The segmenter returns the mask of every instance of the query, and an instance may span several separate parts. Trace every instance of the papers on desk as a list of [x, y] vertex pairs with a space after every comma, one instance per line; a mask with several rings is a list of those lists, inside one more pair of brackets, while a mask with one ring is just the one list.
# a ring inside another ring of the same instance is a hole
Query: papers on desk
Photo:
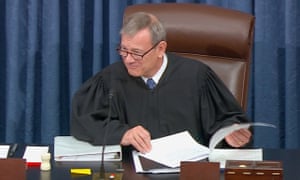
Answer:
[[23, 159], [26, 159], [26, 162], [28, 166], [40, 166], [41, 162], [41, 158], [43, 154], [48, 153], [49, 147], [47, 146], [26, 146], [25, 153], [24, 151]]
[[[148, 153], [144, 154], [134, 151], [132, 153], [135, 166], [136, 173], [170, 173], [179, 172], [180, 162], [183, 161], [197, 161], [207, 159], [207, 158], [211, 161], [220, 162], [221, 168], [223, 168], [226, 160], [262, 160], [262, 149], [215, 149], [216, 145], [228, 135], [234, 131], [239, 129], [248, 128], [251, 126], [261, 126], [274, 127], [273, 125], [262, 123], [249, 123], [243, 124], [229, 126], [221, 129], [215, 133], [215, 135], [211, 138], [209, 147], [204, 146], [195, 141], [189, 133], [188, 131], [178, 133], [168, 136], [152, 140], [151, 142], [152, 146], [152, 150]], [[155, 163], [159, 164], [158, 166], [154, 166]]]
[[263, 149], [259, 148], [257, 149], [215, 149], [210, 153], [209, 157], [209, 161], [212, 162], [219, 162], [220, 164], [220, 168], [223, 169], [224, 169], [226, 164], [226, 160], [244, 160], [259, 161], [263, 160]]
[[[90, 144], [90, 143], [78, 140], [72, 136], [56, 136], [54, 139], [54, 157], [55, 161], [101, 161], [102, 146], [95, 146]], [[121, 146], [119, 145], [107, 145], [106, 147], [105, 145], [104, 160], [107, 161], [121, 161], [122, 159]]]
[[0, 145], [0, 158], [7, 158], [10, 146], [8, 145]]
[[[152, 146], [152, 150], [148, 153], [144, 154], [133, 151], [133, 157], [135, 168], [137, 173], [162, 173], [179, 172], [180, 161], [198, 161], [207, 158], [210, 152], [208, 148], [196, 142], [189, 133], [187, 130], [183, 132], [164, 137], [152, 140], [151, 142]], [[155, 162], [161, 165], [158, 166], [154, 166]], [[146, 163], [145, 159], [148, 160]]]
[[[133, 151], [133, 157], [135, 168], [137, 173], [162, 173], [179, 172], [180, 161], [195, 161], [199, 160], [204, 159], [208, 156], [209, 152], [208, 148], [196, 142], [189, 133], [187, 130], [183, 132], [164, 137], [152, 140], [151, 142], [152, 146], [152, 150], [148, 153], [144, 154]], [[159, 164], [160, 165], [155, 165], [155, 162]]]
[[180, 168], [178, 167], [171, 168], [171, 167], [166, 166], [154, 161], [150, 160], [139, 155], [140, 154], [136, 151], [132, 151], [134, 166], [135, 164], [135, 169], [136, 173], [150, 173], [155, 174], [172, 173], [178, 173], [180, 172]]
[[155, 139], [151, 141], [152, 146], [152, 150], [148, 153], [144, 154], [140, 153], [139, 155], [146, 158], [154, 161], [158, 161], [159, 163], [172, 168], [179, 167], [180, 163], [180, 161], [184, 160], [186, 161], [188, 160], [195, 161], [199, 160], [204, 159], [209, 156], [209, 149], [206, 147], [196, 142], [189, 133], [188, 131], [184, 131], [184, 132], [179, 133], [168, 136], [161, 138]]

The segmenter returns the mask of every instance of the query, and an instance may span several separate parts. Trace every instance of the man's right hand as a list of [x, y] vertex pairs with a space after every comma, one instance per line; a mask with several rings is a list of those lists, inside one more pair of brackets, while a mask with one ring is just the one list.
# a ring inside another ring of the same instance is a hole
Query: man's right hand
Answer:
[[131, 145], [136, 148], [139, 152], [146, 153], [150, 151], [151, 149], [151, 137], [150, 133], [146, 129], [139, 125], [126, 131], [122, 138], [121, 143], [121, 145], [126, 146]]

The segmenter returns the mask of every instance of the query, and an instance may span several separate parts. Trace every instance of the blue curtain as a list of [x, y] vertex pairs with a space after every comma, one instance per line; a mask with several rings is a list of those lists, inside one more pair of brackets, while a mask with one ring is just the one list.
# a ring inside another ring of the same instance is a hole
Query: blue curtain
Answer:
[[252, 75], [253, 80], [252, 87], [251, 105], [250, 109], [252, 117], [255, 121], [262, 121], [271, 123], [277, 126], [276, 130], [257, 129], [255, 140], [256, 144], [270, 147], [293, 148], [300, 148], [300, 98], [299, 94], [300, 76], [300, 22], [297, 17], [300, 17], [300, 2], [296, 0], [279, 1], [281, 0], [267, 1], [256, 0], [254, 8], [254, 14], [256, 17], [255, 40], [253, 60]]
[[238, 10], [253, 14], [256, 18], [251, 77], [251, 81], [247, 113], [254, 121], [271, 123], [277, 126], [277, 129], [265, 128], [255, 128], [254, 144], [259, 147], [272, 148], [300, 148], [300, 126], [299, 121], [300, 107], [299, 88], [300, 68], [299, 64], [300, 52], [300, 21], [296, 19], [300, 16], [300, 2], [296, 0], [271, 0], [197, 0], [129, 0], [125, 1], [109, 0], [0, 0], [0, 79], [1, 83], [0, 94], [0, 143], [7, 143], [17, 142], [22, 143], [52, 144], [54, 135], [69, 135], [70, 104], [73, 94], [85, 80], [111, 63], [120, 60], [114, 49], [119, 42], [119, 30], [121, 26], [123, 12], [128, 5], [144, 3], [182, 2], [210, 4]]

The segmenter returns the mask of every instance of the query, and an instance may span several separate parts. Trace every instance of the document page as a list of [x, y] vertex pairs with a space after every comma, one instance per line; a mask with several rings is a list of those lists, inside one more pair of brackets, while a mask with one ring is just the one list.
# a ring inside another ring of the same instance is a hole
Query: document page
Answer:
[[[156, 174], [173, 173], [179, 173], [180, 171], [180, 167], [172, 168], [162, 165], [154, 161], [153, 160], [151, 164], [149, 163], [145, 163], [143, 162], [143, 158], [144, 158], [145, 161], [147, 159], [145, 158], [139, 155], [140, 154], [136, 151], [132, 151], [134, 166], [135, 164], [135, 169], [136, 173], [149, 173]], [[150, 159], [149, 161], [151, 161]]]
[[271, 124], [256, 122], [258, 123], [248, 123], [236, 124], [219, 129], [212, 137], [210, 141], [209, 146], [210, 151], [213, 151], [218, 143], [223, 140], [226, 136], [233, 132], [237, 130], [248, 128], [251, 126], [260, 126], [276, 128], [277, 127]]
[[195, 141], [188, 131], [183, 132], [164, 137], [152, 140], [151, 142], [152, 146], [152, 150], [148, 153], [145, 154], [139, 153], [139, 155], [151, 160], [155, 161], [168, 167], [173, 167], [171, 168], [179, 167], [181, 161], [194, 161], [201, 160], [207, 158], [209, 154], [209, 150], [207, 147], [200, 144]]
[[8, 145], [0, 145], [0, 158], [7, 158], [10, 146]]

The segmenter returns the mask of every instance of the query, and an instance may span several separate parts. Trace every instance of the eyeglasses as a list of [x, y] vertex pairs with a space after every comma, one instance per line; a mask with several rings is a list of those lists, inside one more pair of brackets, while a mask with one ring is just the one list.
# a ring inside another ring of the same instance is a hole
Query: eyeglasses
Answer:
[[161, 41], [160, 41], [155, 44], [148, 50], [144, 53], [143, 54], [133, 53], [135, 52], [130, 52], [126, 50], [121, 49], [121, 47], [119, 47], [116, 49], [121, 57], [124, 58], [126, 58], [128, 55], [129, 53], [133, 59], [137, 61], [141, 61], [145, 55], [146, 55], [158, 45]]

